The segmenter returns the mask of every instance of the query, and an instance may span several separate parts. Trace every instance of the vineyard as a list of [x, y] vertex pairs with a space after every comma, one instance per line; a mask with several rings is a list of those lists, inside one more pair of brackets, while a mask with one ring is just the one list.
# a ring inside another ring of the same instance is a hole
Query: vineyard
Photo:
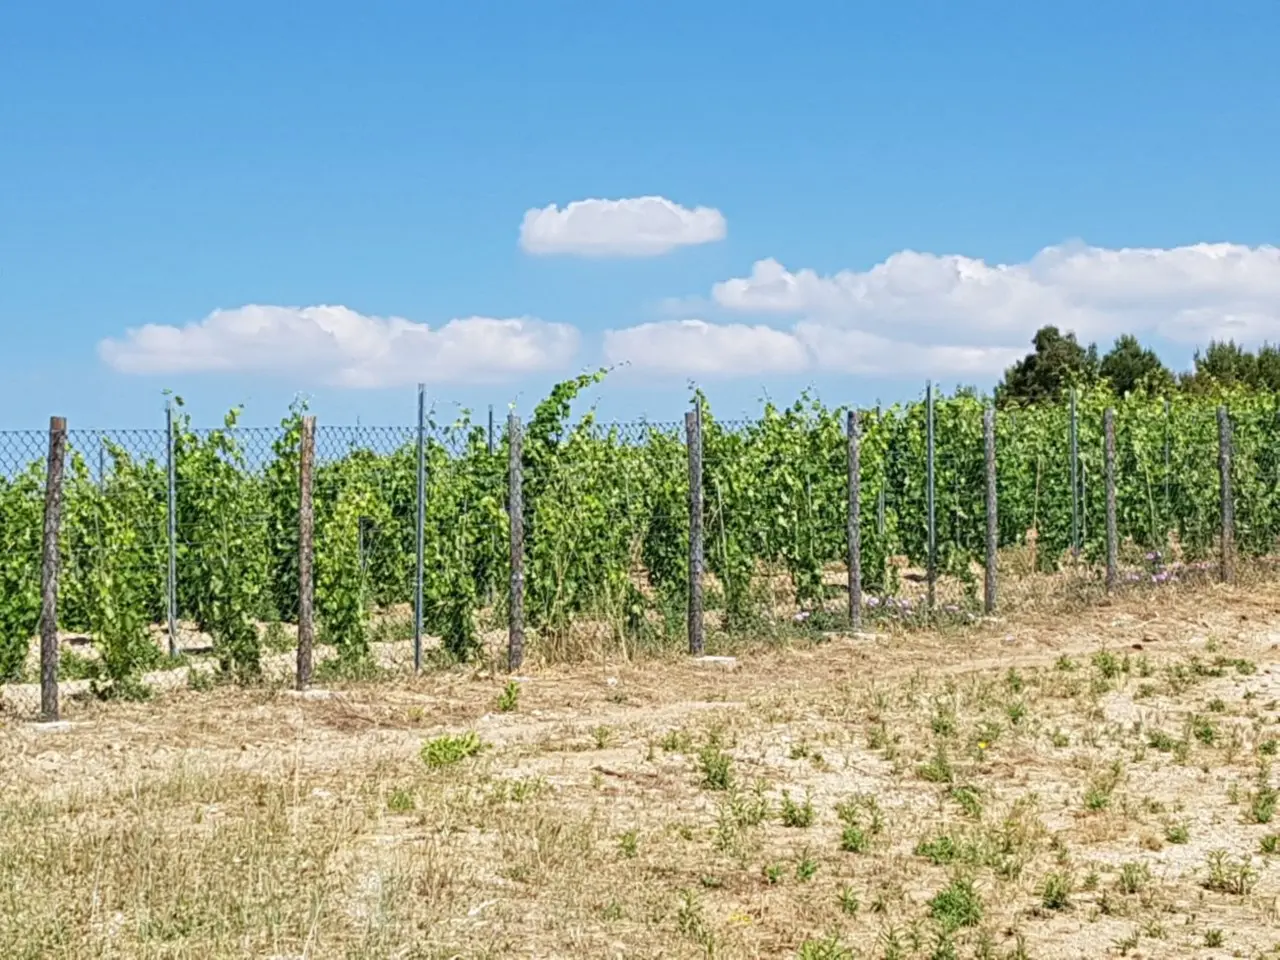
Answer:
[[[69, 431], [60, 540], [58, 631], [91, 639], [93, 655], [63, 658], [63, 678], [90, 678], [100, 695], [146, 695], [137, 678], [162, 664], [169, 630], [198, 633], [227, 677], [254, 678], [268, 653], [289, 648], [298, 615], [299, 443], [304, 408], [292, 408], [277, 429], [246, 428], [234, 410], [219, 429], [196, 430], [178, 404], [169, 431]], [[1104, 410], [1115, 410], [1115, 516], [1122, 580], [1156, 586], [1210, 565], [1222, 544], [1219, 407], [1229, 412], [1229, 471], [1235, 550], [1243, 556], [1267, 556], [1280, 536], [1280, 400], [1272, 393], [1237, 391], [1213, 396], [1115, 397], [1100, 388], [1063, 403], [999, 410], [994, 416], [1000, 564], [1015, 551], [1026, 570], [1096, 582], [1107, 551]], [[459, 662], [482, 655], [484, 631], [506, 628], [509, 577], [509, 432], [462, 417], [447, 425], [426, 418], [420, 428], [316, 428], [314, 543], [316, 636], [338, 669], [358, 671], [374, 663], [374, 646], [411, 637], [420, 575], [422, 631], [440, 642], [438, 656]], [[558, 385], [522, 426], [524, 609], [531, 651], [543, 658], [572, 655], [574, 630], [590, 628], [627, 653], [684, 642], [690, 591], [690, 472], [683, 424], [609, 424], [572, 412], [602, 377], [590, 375]], [[712, 636], [765, 632], [778, 622], [838, 626], [848, 600], [841, 573], [849, 551], [848, 409], [827, 407], [808, 396], [749, 422], [721, 422], [701, 395], [701, 491], [708, 621]], [[973, 616], [980, 610], [987, 535], [983, 397], [965, 392], [860, 413], [859, 528], [866, 617]], [[31, 681], [39, 668], [32, 654], [40, 616], [46, 436], [36, 431], [0, 434], [0, 683]], [[931, 563], [945, 589], [935, 610], [925, 612], [915, 584]]]

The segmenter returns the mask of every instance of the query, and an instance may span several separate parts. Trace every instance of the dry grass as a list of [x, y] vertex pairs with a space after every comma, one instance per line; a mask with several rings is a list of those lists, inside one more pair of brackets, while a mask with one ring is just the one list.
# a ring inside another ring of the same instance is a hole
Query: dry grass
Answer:
[[12, 720], [0, 727], [0, 943], [5, 957], [595, 957], [1014, 958], [1275, 956], [1280, 870], [1275, 788], [1270, 762], [1280, 730], [1280, 587], [1263, 583], [1241, 588], [1178, 588], [1125, 598], [1069, 617], [1025, 615], [968, 629], [754, 649], [730, 672], [672, 659], [540, 669], [498, 708], [506, 678], [460, 671], [340, 689], [329, 699], [298, 699], [275, 687], [170, 692], [144, 704], [76, 703], [69, 731], [49, 732]]

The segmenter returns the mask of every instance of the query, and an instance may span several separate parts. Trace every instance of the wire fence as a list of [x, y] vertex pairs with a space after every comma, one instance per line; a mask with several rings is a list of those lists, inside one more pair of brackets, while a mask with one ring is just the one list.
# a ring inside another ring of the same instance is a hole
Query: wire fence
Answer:
[[1280, 536], [1280, 410], [1273, 395], [1116, 399], [1102, 393], [1074, 394], [1064, 403], [995, 411], [973, 395], [936, 396], [931, 388], [916, 402], [875, 410], [828, 409], [807, 400], [751, 420], [717, 420], [699, 404], [684, 422], [605, 422], [541, 411], [528, 422], [434, 424], [421, 403], [418, 423], [405, 426], [315, 426], [313, 445], [301, 443], [309, 421], [298, 412], [276, 428], [193, 428], [176, 407], [156, 430], [68, 430], [58, 497], [49, 497], [49, 452], [58, 430], [0, 432], [0, 679], [5, 707], [22, 714], [57, 713], [57, 693], [135, 696], [168, 684], [293, 674], [300, 636], [314, 636], [317, 679], [410, 670], [502, 652], [517, 667], [527, 652], [547, 661], [682, 644], [696, 654], [736, 634], [872, 628], [879, 622], [965, 621], [1050, 595], [1080, 599], [1123, 588], [1158, 588], [1197, 577], [1231, 578], [1236, 557], [1270, 558]]

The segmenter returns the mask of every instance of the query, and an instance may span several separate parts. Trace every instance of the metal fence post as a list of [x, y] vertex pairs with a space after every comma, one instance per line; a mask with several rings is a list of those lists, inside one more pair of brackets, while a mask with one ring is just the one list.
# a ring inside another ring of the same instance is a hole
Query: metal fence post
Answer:
[[[418, 383], [417, 429], [417, 452], [415, 553], [416, 557], [414, 591], [414, 625], [413, 656], [415, 673], [420, 672], [422, 667], [422, 643], [424, 612], [424, 555], [426, 491], [425, 486], [425, 435], [426, 431], [425, 384]], [[493, 415], [490, 409], [490, 422]]]
[[984, 589], [984, 612], [989, 615], [994, 613], [996, 605], [997, 578], [998, 510], [995, 416], [994, 407], [989, 405], [984, 410], [983, 420], [984, 430], [984, 451], [986, 482], [986, 545]]
[[926, 497], [927, 519], [927, 607], [931, 616], [934, 610], [936, 601], [937, 561], [936, 540], [935, 481], [935, 408], [933, 383], [929, 381], [926, 388]]
[[1108, 592], [1114, 589], [1117, 579], [1118, 545], [1116, 494], [1116, 455], [1114, 409], [1108, 407], [1104, 413], [1105, 496], [1106, 504], [1106, 588]]
[[62, 508], [62, 495], [67, 427], [66, 418], [52, 417], [50, 421], [47, 458], [42, 552], [40, 633], [41, 643], [41, 716], [46, 722], [59, 720], [59, 699], [58, 676], [59, 653], [57, 608], [60, 549], [59, 539]]
[[1089, 513], [1088, 509], [1089, 501], [1088, 497], [1089, 483], [1088, 464], [1078, 460], [1079, 470], [1080, 542], [1082, 547], [1087, 542], [1089, 535]]
[[[881, 438], [882, 452], [880, 457], [879, 484], [876, 507], [876, 526], [877, 536], [882, 542], [885, 535], [886, 484], [887, 476], [885, 461], [887, 453], [887, 446]], [[876, 415], [877, 430], [882, 436], [883, 430], [883, 416], [881, 406], [877, 402]]]
[[521, 422], [514, 410], [508, 418], [509, 470], [508, 510], [510, 535], [510, 576], [508, 669], [515, 672], [522, 664], [524, 651], [524, 526], [522, 448]]
[[689, 565], [688, 634], [690, 655], [701, 656], [704, 650], [703, 594], [703, 494], [702, 485], [703, 465], [701, 403], [700, 399], [695, 401], [695, 409], [686, 414], [686, 431], [689, 477]]
[[491, 403], [488, 408], [487, 441], [487, 452], [491, 457], [495, 451], [494, 416], [493, 405]]
[[847, 522], [849, 617], [852, 631], [861, 629], [862, 594], [860, 508], [861, 493], [860, 430], [859, 413], [851, 409], [848, 413], [847, 431], [848, 445], [848, 499]]
[[313, 480], [315, 445], [315, 416], [303, 416], [301, 423], [299, 470], [300, 497], [299, 504], [299, 559], [298, 568], [299, 590], [299, 606], [296, 685], [298, 690], [306, 690], [311, 681], [314, 634], [313, 609], [314, 592], [313, 575], [313, 533], [314, 529]]
[[1228, 411], [1225, 405], [1219, 405], [1217, 413], [1219, 441], [1220, 500], [1221, 510], [1220, 578], [1225, 584], [1234, 581], [1235, 566], [1234, 507], [1232, 481], [1232, 429]]
[[168, 562], [166, 586], [166, 604], [169, 636], [168, 645], [170, 658], [178, 655], [177, 623], [178, 617], [177, 592], [177, 558], [176, 543], [177, 519], [176, 449], [173, 400], [169, 400], [166, 407], [167, 506], [167, 534]]

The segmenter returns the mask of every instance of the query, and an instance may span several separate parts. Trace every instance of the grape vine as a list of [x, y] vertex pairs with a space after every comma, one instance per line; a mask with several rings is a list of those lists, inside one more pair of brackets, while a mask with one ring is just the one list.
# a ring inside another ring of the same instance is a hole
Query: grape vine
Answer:
[[[1085, 562], [1097, 563], [1105, 551], [1102, 422], [1104, 408], [1116, 408], [1119, 536], [1135, 551], [1191, 559], [1210, 556], [1220, 531], [1216, 407], [1227, 405], [1233, 429], [1233, 478], [1239, 550], [1253, 555], [1274, 552], [1280, 530], [1280, 402], [1276, 394], [1239, 387], [1208, 393], [1116, 396], [1098, 386], [1077, 396], [1079, 459], [1073, 512], [1067, 404], [1046, 402], [997, 412], [999, 544], [1029, 547], [1042, 571], [1067, 563], [1076, 544]], [[605, 376], [597, 371], [557, 385], [528, 420], [524, 440], [527, 618], [537, 643], [564, 644], [584, 620], [627, 645], [662, 641], [682, 634], [688, 559], [688, 473], [682, 425], [601, 423], [593, 411], [572, 412]], [[720, 609], [727, 630], [750, 630], [775, 614], [780, 599], [810, 611], [832, 601], [839, 588], [828, 574], [846, 560], [846, 408], [829, 408], [809, 394], [743, 424], [717, 420], [706, 397], [698, 395], [703, 417], [705, 535], [709, 609]], [[304, 404], [291, 406], [266, 452], [246, 449], [237, 409], [216, 430], [196, 431], [178, 400], [176, 418], [178, 616], [209, 637], [223, 672], [245, 680], [260, 675], [266, 630], [297, 619], [298, 438]], [[138, 457], [124, 443], [104, 441], [104, 471], [92, 470], [73, 439], [66, 478], [60, 611], [63, 628], [91, 635], [98, 652], [95, 682], [103, 695], [137, 695], [137, 676], [161, 660], [167, 576], [166, 467], [157, 457]], [[316, 470], [316, 605], [321, 637], [347, 666], [368, 665], [386, 611], [411, 609], [414, 593], [417, 498], [417, 437], [406, 429], [392, 449], [375, 450], [355, 432], [347, 449], [326, 450]], [[478, 656], [483, 628], [502, 628], [508, 571], [507, 438], [491, 438], [463, 412], [453, 424], [427, 424], [423, 622], [453, 660]], [[916, 401], [861, 414], [863, 586], [874, 596], [892, 595], [901, 567], [926, 562], [925, 404]], [[975, 594], [985, 535], [982, 424], [985, 398], [963, 391], [936, 400], [935, 501], [938, 567]], [[43, 468], [35, 462], [0, 474], [0, 680], [23, 677], [38, 614]]]

